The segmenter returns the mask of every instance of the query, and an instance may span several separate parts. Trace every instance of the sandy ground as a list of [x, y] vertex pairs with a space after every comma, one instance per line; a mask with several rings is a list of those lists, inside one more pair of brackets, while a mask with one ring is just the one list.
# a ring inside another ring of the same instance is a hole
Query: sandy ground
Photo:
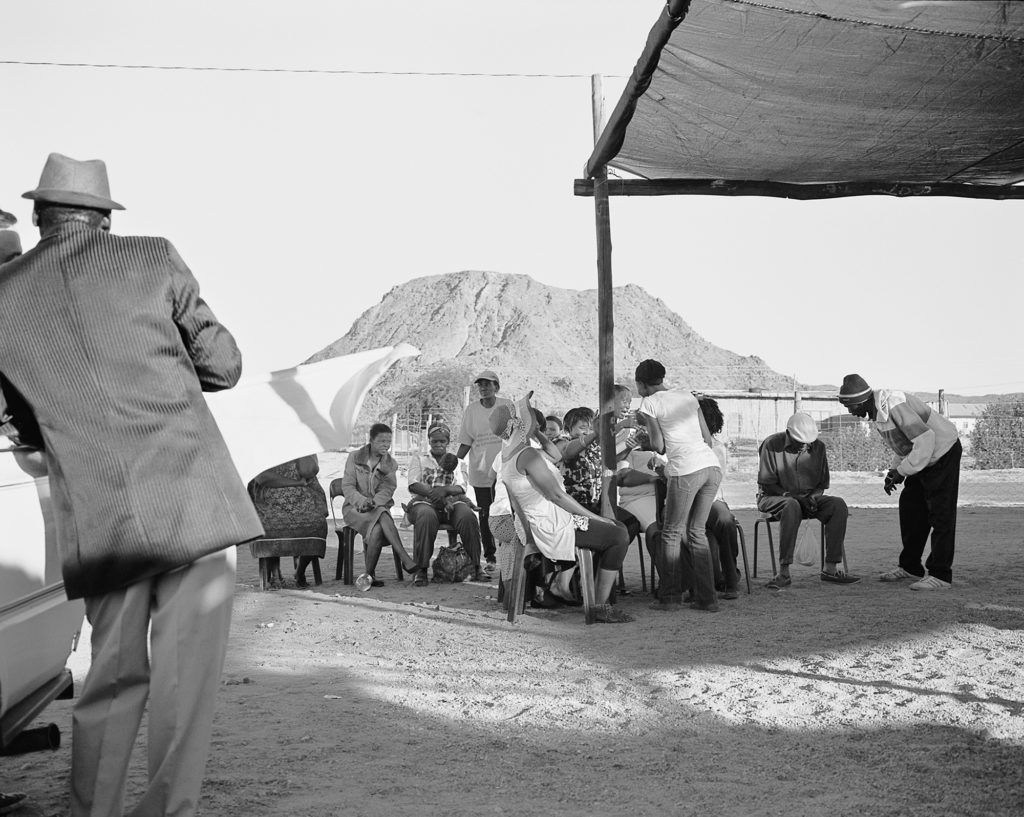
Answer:
[[[580, 611], [530, 612], [511, 626], [497, 607], [495, 587], [481, 584], [414, 586], [394, 581], [388, 560], [378, 572], [387, 585], [366, 595], [332, 580], [337, 550], [329, 549], [320, 588], [259, 592], [255, 561], [242, 548], [230, 648], [216, 715], [201, 814], [228, 817], [271, 815], [738, 815], [1024, 815], [1024, 619], [1021, 509], [962, 509], [954, 590], [928, 594], [874, 580], [896, 561], [897, 518], [890, 510], [854, 510], [848, 542], [850, 568], [869, 579], [844, 588], [819, 582], [815, 569], [795, 567], [792, 588], [768, 592], [765, 542], [754, 592], [723, 604], [722, 613], [656, 614], [642, 592], [635, 546], [627, 561], [627, 583], [635, 591], [618, 602], [637, 617], [634, 624], [585, 626]], [[71, 701], [57, 701], [45, 713], [66, 738], [58, 750], [0, 759], [0, 786], [30, 792], [26, 817], [66, 815]], [[145, 783], [144, 740], [140, 740], [129, 782], [129, 805]], [[740, 511], [748, 546], [752, 547], [753, 513]], [[88, 667], [84, 647], [71, 657], [76, 676]]]

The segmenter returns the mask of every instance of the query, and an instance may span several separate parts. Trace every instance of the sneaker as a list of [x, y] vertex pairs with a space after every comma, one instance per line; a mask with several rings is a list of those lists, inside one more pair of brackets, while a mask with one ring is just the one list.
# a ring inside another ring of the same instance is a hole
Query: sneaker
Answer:
[[497, 570], [497, 566], [495, 560], [487, 560], [483, 566], [482, 569], [483, 572], [489, 575]]
[[778, 574], [764, 586], [770, 590], [778, 590], [791, 585], [792, 581], [790, 576]]
[[905, 570], [901, 567], [896, 568], [884, 573], [879, 576], [879, 580], [885, 582], [897, 582], [906, 579], [911, 579], [917, 581], [920, 577]]
[[925, 591], [940, 590], [946, 590], [951, 589], [951, 582], [941, 580], [934, 576], [927, 576], [910, 585], [911, 590]]
[[834, 573], [829, 573], [823, 570], [820, 575], [821, 581], [842, 584], [852, 584], [861, 581], [861, 577], [848, 574], [841, 571]]

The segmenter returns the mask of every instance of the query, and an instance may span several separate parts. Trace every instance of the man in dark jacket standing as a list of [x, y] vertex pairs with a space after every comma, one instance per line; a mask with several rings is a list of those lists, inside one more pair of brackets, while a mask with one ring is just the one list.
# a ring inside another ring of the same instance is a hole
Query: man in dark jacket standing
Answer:
[[53, 510], [67, 596], [83, 598], [92, 631], [92, 662], [73, 715], [71, 817], [122, 815], [129, 757], [149, 697], [148, 754], [149, 784], [132, 815], [191, 815], [195, 813], [208, 749], [214, 705], [227, 642], [235, 575], [235, 545], [262, 535], [262, 528], [201, 392], [232, 388], [242, 372], [237, 345], [200, 296], [196, 280], [167, 239], [110, 235], [110, 211], [124, 208], [110, 199], [105, 163], [50, 154], [37, 189], [24, 194], [35, 202], [34, 220], [42, 236], [36, 247], [0, 268], [0, 384], [7, 410], [24, 443], [42, 448], [48, 468]]

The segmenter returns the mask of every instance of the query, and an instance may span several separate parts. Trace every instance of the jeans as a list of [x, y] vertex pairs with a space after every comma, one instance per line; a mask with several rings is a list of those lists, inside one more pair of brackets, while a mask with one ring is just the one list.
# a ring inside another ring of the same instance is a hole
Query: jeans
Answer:
[[661, 540], [659, 572], [662, 579], [658, 600], [664, 604], [681, 604], [684, 585], [693, 589], [694, 601], [699, 607], [716, 603], [713, 572], [706, 528], [707, 519], [722, 477], [722, 471], [716, 467], [706, 467], [690, 474], [668, 477], [666, 503]]

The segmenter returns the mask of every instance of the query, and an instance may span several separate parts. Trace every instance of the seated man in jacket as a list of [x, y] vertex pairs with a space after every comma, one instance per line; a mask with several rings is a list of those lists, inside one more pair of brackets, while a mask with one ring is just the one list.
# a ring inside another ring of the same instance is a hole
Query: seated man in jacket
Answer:
[[861, 578], [841, 572], [838, 567], [842, 559], [849, 509], [842, 498], [823, 495], [829, 485], [829, 471], [825, 446], [818, 438], [817, 425], [808, 414], [797, 412], [788, 420], [786, 431], [768, 436], [759, 446], [758, 495], [757, 505], [760, 511], [778, 517], [780, 521], [779, 572], [765, 587], [778, 590], [791, 584], [790, 571], [801, 519], [818, 519], [826, 525], [826, 565], [820, 576], [822, 581], [843, 584], [857, 583]]

